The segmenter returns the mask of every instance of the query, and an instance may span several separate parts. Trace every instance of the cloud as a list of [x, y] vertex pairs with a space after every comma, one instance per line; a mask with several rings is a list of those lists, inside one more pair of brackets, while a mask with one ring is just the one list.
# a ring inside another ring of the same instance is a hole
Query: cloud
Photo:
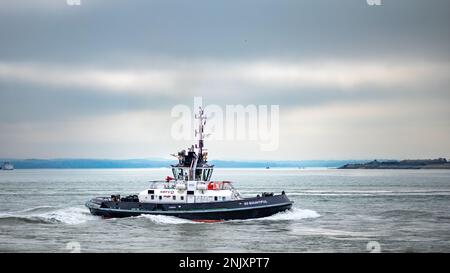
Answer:
[[81, 88], [95, 89], [99, 92], [120, 92], [155, 95], [155, 93], [170, 96], [178, 96], [187, 86], [190, 90], [206, 86], [252, 86], [279, 91], [296, 88], [333, 88], [351, 90], [355, 90], [359, 87], [372, 85], [382, 87], [410, 86], [449, 79], [450, 64], [446, 63], [400, 62], [376, 62], [372, 61], [358, 62], [348, 60], [303, 62], [294, 63], [263, 61], [244, 62], [240, 63], [213, 61], [202, 62], [195, 61], [178, 63], [171, 61], [159, 68], [148, 69], [144, 68], [134, 69], [77, 67], [42, 64], [0, 63], [0, 79], [5, 82], [11, 82], [26, 83], [66, 88], [75, 86]]
[[[402, 157], [415, 158], [446, 156], [450, 151], [450, 145], [447, 140], [450, 130], [448, 101], [428, 98], [420, 99], [404, 99], [358, 102], [341, 101], [318, 106], [300, 106], [280, 109], [280, 145], [278, 150], [273, 152], [261, 152], [259, 141], [215, 140], [206, 139], [207, 145], [214, 158], [273, 159], [327, 159], [358, 158], [362, 159]], [[127, 112], [92, 116], [79, 116], [61, 121], [53, 119], [42, 121], [26, 121], [14, 122], [0, 121], [0, 142], [11, 144], [2, 148], [2, 157], [28, 157], [32, 155], [38, 157], [83, 157], [130, 158], [154, 156], [165, 157], [176, 150], [190, 146], [191, 141], [177, 141], [171, 137], [171, 126], [176, 119], [170, 116], [170, 108], [154, 110], [131, 110]], [[233, 153], [229, 154], [232, 146]]]
[[36, 1], [17, 0], [0, 2], [0, 35], [3, 39], [0, 45], [0, 59], [30, 61], [63, 61], [71, 63], [101, 63], [110, 58], [135, 54], [139, 57], [160, 55], [180, 58], [216, 58], [220, 59], [281, 58], [288, 60], [295, 58], [320, 58], [324, 57], [357, 58], [388, 56], [417, 57], [425, 59], [441, 59], [447, 55], [450, 48], [448, 28], [450, 21], [450, 2], [446, 0], [423, 1], [419, 0], [396, 0], [377, 8], [368, 6], [364, 0], [344, 1], [314, 0], [295, 1], [287, 0], [273, 1], [267, 0], [221, 1], [198, 0], [193, 3], [180, 0], [164, 1], [137, 0], [130, 2], [119, 0], [87, 0], [78, 7], [68, 6], [64, 0], [42, 0]]
[[113, 92], [141, 92], [167, 89], [172, 88], [175, 81], [170, 72], [145, 70], [145, 71], [116, 70], [112, 69], [107, 70], [50, 65], [32, 64], [10, 64], [0, 63], [0, 78], [4, 81], [13, 81], [21, 83], [29, 83], [47, 86], [68, 87], [74, 87], [96, 89], [100, 91]]
[[[44, 121], [24, 121], [16, 122], [0, 121], [0, 142], [14, 144], [2, 148], [2, 156], [17, 157], [27, 157], [30, 153], [37, 157], [102, 157], [125, 158], [130, 155], [138, 157], [148, 157], [156, 154], [166, 156], [173, 151], [168, 148], [168, 141], [170, 137], [170, 129], [165, 128], [171, 124], [170, 111], [162, 111], [146, 110], [144, 111], [130, 111], [121, 113], [83, 117], [74, 117], [61, 121], [52, 119]], [[156, 143], [167, 143], [163, 145], [153, 145]]]
[[[295, 157], [296, 152], [301, 151], [300, 156], [304, 158], [328, 159], [351, 158], [371, 159], [380, 158], [421, 158], [441, 156], [447, 156], [450, 152], [450, 144], [447, 140], [450, 130], [448, 101], [437, 100], [432, 98], [412, 99], [404, 98], [388, 101], [376, 101], [355, 103], [351, 102], [340, 102], [314, 107], [301, 107], [285, 109], [280, 125], [280, 153], [288, 157]], [[297, 141], [286, 141], [293, 138]]]
[[444, 78], [448, 78], [450, 65], [446, 64], [442, 65], [438, 64], [416, 63], [402, 62], [404, 63], [362, 62], [347, 61], [345, 60], [332, 62], [328, 61], [322, 62], [290, 63], [259, 63], [243, 66], [237, 70], [236, 77], [248, 82], [248, 83], [262, 86], [267, 85], [283, 88], [290, 87], [297, 88], [308, 87], [321, 88], [326, 87], [330, 88], [353, 89], [367, 85], [373, 85], [381, 87], [407, 86], [432, 80], [441, 80]]

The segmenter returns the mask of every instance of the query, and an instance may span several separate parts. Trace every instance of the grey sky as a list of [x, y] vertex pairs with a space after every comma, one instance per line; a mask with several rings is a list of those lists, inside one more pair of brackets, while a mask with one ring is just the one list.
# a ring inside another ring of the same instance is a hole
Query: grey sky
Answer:
[[[285, 1], [169, 1], [82, 0], [81, 7], [68, 6], [65, 0], [6, 1], [0, 0], [0, 142], [9, 144], [0, 147], [0, 157], [102, 157], [119, 158], [164, 156], [188, 144], [170, 139], [170, 126], [174, 121], [170, 116], [171, 107], [180, 103], [192, 105], [194, 96], [203, 96], [206, 104], [280, 104], [280, 149], [273, 152], [262, 152], [255, 142], [209, 142], [212, 155], [217, 158], [238, 158], [311, 159], [428, 157], [449, 156], [450, 104], [450, 1], [384, 0], [381, 7], [369, 7], [364, 0], [329, 1], [325, 0]], [[232, 157], [227, 153], [236, 150]]]

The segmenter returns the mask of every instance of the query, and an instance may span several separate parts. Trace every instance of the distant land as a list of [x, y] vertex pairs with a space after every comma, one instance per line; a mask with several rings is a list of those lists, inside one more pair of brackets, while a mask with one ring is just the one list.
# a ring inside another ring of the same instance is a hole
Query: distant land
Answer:
[[[0, 160], [0, 164], [7, 161], [13, 164], [15, 169], [42, 169], [46, 168], [51, 169], [84, 169], [107, 168], [155, 168], [168, 167], [172, 164], [176, 164], [177, 160], [159, 159], [125, 159], [121, 160], [107, 159], [11, 159], [5, 158]], [[345, 164], [354, 164], [367, 162], [369, 160], [313, 160], [291, 161], [275, 161], [253, 160], [212, 160], [209, 162], [219, 168], [264, 168], [268, 167], [273, 168], [307, 168], [312, 167], [337, 168]]]
[[[308, 160], [288, 161], [246, 160], [212, 160], [209, 162], [219, 168], [264, 168], [268, 167], [273, 168], [327, 168], [350, 169], [450, 169], [450, 161], [444, 158], [436, 159], [400, 160]], [[20, 159], [0, 158], [0, 165], [4, 162], [9, 162], [13, 164], [15, 169], [86, 169], [109, 168], [155, 168], [168, 167], [172, 164], [177, 164], [176, 160], [154, 158], [148, 159]]]
[[341, 169], [450, 169], [450, 163], [447, 159], [443, 158], [436, 159], [428, 159], [408, 160], [394, 161], [396, 160], [388, 161], [378, 161], [376, 160], [364, 163], [348, 163], [338, 168]]

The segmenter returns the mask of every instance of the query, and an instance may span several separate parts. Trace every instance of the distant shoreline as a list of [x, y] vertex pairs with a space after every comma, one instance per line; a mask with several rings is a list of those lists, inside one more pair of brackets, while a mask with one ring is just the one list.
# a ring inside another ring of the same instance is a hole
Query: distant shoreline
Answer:
[[[240, 169], [248, 168], [259, 169], [279, 169], [283, 168], [294, 169], [311, 169], [318, 168], [341, 169], [450, 169], [450, 162], [443, 158], [436, 159], [412, 160], [371, 160], [314, 160], [284, 161], [244, 160], [211, 160], [210, 163], [215, 165], [216, 168], [220, 168], [229, 169], [233, 168]], [[15, 169], [127, 169], [170, 168], [170, 165], [175, 164], [176, 160], [160, 159], [65, 159], [0, 159], [0, 166], [2, 162], [9, 162], [13, 164]]]
[[378, 161], [376, 160], [365, 163], [349, 163], [342, 166], [337, 169], [450, 169], [450, 163], [447, 159], [443, 158], [439, 158], [437, 159], [413, 160], [389, 161]]
[[[0, 164], [3, 162], [9, 162], [14, 165], [14, 169], [99, 169], [122, 168], [164, 168], [177, 163], [177, 160], [161, 159], [16, 159], [0, 158]], [[337, 168], [345, 164], [354, 163], [364, 163], [368, 160], [288, 160], [284, 161], [270, 160], [212, 160], [209, 162], [217, 168], [300, 168]]]

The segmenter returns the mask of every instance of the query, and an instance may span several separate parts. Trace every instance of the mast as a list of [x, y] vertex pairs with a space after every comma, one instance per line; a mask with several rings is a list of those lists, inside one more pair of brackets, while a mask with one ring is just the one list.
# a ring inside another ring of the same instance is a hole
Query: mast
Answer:
[[196, 145], [197, 151], [196, 155], [195, 155], [190, 167], [190, 180], [195, 180], [195, 176], [198, 163], [203, 163], [203, 147], [204, 143], [203, 140], [205, 135], [204, 134], [204, 126], [206, 123], [206, 118], [204, 115], [204, 111], [202, 107], [199, 107], [199, 111], [197, 115], [196, 113], [194, 118], [199, 120], [198, 128], [199, 129], [195, 130], [195, 135], [198, 136], [198, 144]]
[[198, 128], [199, 129], [195, 131], [195, 134], [198, 135], [198, 155], [201, 156], [203, 155], [203, 147], [204, 143], [203, 140], [205, 136], [204, 133], [204, 126], [206, 123], [206, 118], [204, 115], [204, 109], [201, 107], [199, 107], [199, 112], [198, 116], [196, 113], [195, 118], [199, 120]]

